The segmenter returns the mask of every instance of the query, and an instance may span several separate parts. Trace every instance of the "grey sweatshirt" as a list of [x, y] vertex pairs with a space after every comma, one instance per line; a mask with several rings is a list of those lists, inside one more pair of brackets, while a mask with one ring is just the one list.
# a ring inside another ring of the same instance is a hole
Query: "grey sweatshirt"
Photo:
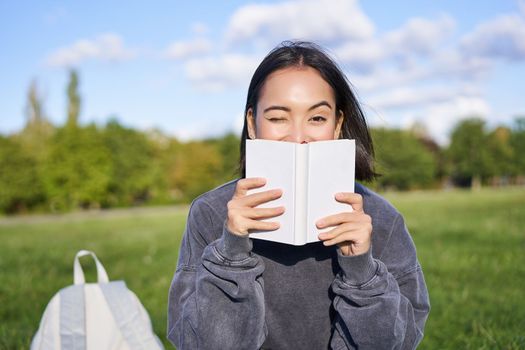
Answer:
[[368, 253], [356, 256], [343, 256], [337, 247], [325, 247], [320, 241], [298, 247], [234, 235], [226, 229], [227, 203], [232, 197], [237, 182], [233, 181], [204, 194], [192, 202], [180, 250], [178, 264], [169, 293], [168, 318], [168, 339], [180, 350], [195, 349], [414, 349], [422, 339], [424, 327], [430, 308], [427, 290], [413, 242], [399, 212], [380, 196], [357, 183], [355, 191], [363, 196], [365, 212], [373, 218], [372, 247]]

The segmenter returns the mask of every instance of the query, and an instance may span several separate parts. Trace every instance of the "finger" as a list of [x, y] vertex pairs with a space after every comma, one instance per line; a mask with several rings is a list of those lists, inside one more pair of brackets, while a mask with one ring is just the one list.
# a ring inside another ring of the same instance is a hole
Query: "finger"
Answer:
[[359, 231], [357, 231], [351, 232], [347, 231], [342, 234], [337, 235], [330, 239], [324, 240], [323, 239], [323, 244], [326, 246], [330, 246], [346, 242], [346, 243], [350, 242], [353, 244], [362, 244], [359, 242], [364, 242], [364, 240]]
[[340, 213], [332, 215], [322, 218], [316, 222], [316, 225], [319, 229], [342, 224], [347, 222], [354, 221], [356, 216], [356, 213], [352, 212], [342, 212], [344, 213]]
[[323, 241], [333, 239], [333, 238], [346, 232], [350, 232], [355, 231], [359, 229], [359, 225], [355, 223], [345, 223], [338, 226], [333, 229], [319, 234], [318, 238]]
[[255, 207], [261, 204], [275, 200], [282, 196], [282, 190], [278, 189], [269, 190], [250, 194], [236, 200], [236, 205], [246, 207]]
[[329, 231], [318, 234], [318, 238], [322, 241], [329, 241], [337, 237], [341, 237], [347, 241], [351, 241], [368, 240], [372, 232], [372, 223], [367, 218], [363, 218], [364, 220], [357, 222], [348, 222], [340, 225]]
[[277, 222], [260, 221], [256, 220], [249, 220], [248, 224], [249, 230], [248, 228], [248, 232], [256, 231], [260, 230], [261, 231], [272, 231], [277, 230], [280, 226], [281, 225]]
[[326, 246], [331, 246], [345, 242], [349, 242], [350, 241], [339, 236], [338, 236], [333, 239], [329, 240], [327, 240], [323, 241], [323, 245]]
[[250, 208], [246, 209], [246, 212], [241, 214], [245, 217], [258, 220], [263, 219], [275, 217], [283, 214], [285, 210], [285, 209], [282, 205], [281, 207], [269, 208]]
[[360, 194], [348, 192], [340, 192], [335, 195], [335, 199], [339, 202], [350, 204], [354, 210], [359, 211], [363, 210], [363, 198]]
[[259, 188], [265, 185], [266, 183], [266, 179], [257, 177], [255, 178], [247, 178], [241, 179], [238, 181], [235, 189], [234, 198], [238, 197], [242, 197], [245, 196], [250, 189]]

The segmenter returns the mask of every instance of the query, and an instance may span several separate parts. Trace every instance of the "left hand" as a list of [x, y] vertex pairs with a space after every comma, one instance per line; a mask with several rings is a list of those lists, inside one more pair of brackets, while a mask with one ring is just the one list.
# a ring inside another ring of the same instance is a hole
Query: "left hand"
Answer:
[[325, 246], [331, 246], [337, 244], [340, 248], [343, 255], [358, 255], [366, 253], [370, 249], [372, 229], [372, 218], [363, 211], [363, 199], [361, 195], [354, 193], [344, 192], [342, 193], [337, 193], [335, 197], [338, 202], [346, 203], [352, 206], [353, 212], [345, 212], [325, 217], [317, 221], [316, 226], [320, 229], [330, 227], [334, 227], [332, 230], [319, 234], [319, 238]]

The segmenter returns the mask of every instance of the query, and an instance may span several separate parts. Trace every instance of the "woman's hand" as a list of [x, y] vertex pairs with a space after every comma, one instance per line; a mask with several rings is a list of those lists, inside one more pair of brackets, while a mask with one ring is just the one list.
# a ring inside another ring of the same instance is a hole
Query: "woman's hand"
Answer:
[[227, 217], [227, 228], [231, 233], [242, 236], [248, 235], [250, 230], [275, 230], [279, 228], [279, 222], [268, 222], [259, 220], [277, 216], [284, 213], [284, 207], [264, 208], [255, 208], [256, 206], [282, 197], [282, 191], [278, 189], [269, 190], [257, 193], [247, 194], [248, 190], [263, 187], [267, 181], [263, 178], [246, 178], [238, 181], [232, 198], [227, 205], [228, 212]]
[[370, 248], [371, 243], [372, 225], [372, 218], [363, 211], [363, 197], [357, 193], [337, 193], [335, 197], [338, 202], [346, 203], [352, 206], [353, 212], [345, 212], [325, 217], [317, 221], [316, 226], [320, 229], [330, 227], [334, 227], [332, 230], [319, 234], [319, 238], [325, 246], [331, 246], [337, 244], [340, 248], [343, 255], [358, 255], [366, 253]]

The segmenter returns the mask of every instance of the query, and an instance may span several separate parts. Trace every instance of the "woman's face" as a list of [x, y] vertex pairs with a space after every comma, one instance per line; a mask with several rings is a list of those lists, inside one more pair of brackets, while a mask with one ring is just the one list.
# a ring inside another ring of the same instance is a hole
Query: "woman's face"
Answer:
[[316, 70], [310, 67], [291, 67], [276, 71], [269, 75], [261, 89], [255, 117], [251, 108], [247, 114], [248, 132], [250, 138], [254, 138], [302, 143], [316, 141], [338, 139], [343, 119], [340, 111], [336, 111], [335, 98], [332, 88], [320, 75]]

